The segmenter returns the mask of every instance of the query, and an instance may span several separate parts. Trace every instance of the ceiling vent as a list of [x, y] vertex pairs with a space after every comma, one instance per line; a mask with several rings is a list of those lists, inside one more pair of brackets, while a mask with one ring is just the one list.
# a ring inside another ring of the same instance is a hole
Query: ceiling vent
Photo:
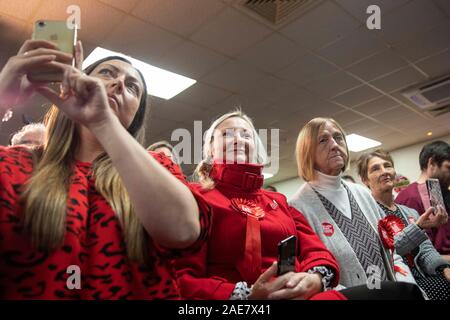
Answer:
[[267, 22], [274, 26], [279, 26], [289, 21], [293, 18], [304, 12], [310, 8], [313, 4], [317, 4], [317, 1], [309, 0], [242, 0], [242, 6], [254, 13], [258, 16], [263, 18]]
[[402, 95], [415, 105], [421, 110], [430, 115], [436, 117], [448, 112], [450, 112], [450, 75], [446, 75], [423, 84], [417, 85], [402, 92]]

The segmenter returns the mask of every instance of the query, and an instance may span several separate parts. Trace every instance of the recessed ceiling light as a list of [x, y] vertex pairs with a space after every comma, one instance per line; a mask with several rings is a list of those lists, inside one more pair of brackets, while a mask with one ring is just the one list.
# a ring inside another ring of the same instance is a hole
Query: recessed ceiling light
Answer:
[[138, 69], [142, 72], [147, 85], [147, 90], [148, 94], [168, 100], [185, 90], [197, 82], [196, 80], [156, 67], [136, 59], [117, 52], [116, 52], [99, 47], [97, 47], [92, 52], [83, 62], [83, 69], [96, 61], [97, 61], [108, 56], [120, 56], [127, 59]]
[[381, 142], [374, 140], [355, 134], [351, 134], [346, 136], [347, 143], [349, 151], [357, 152], [372, 148], [381, 145]]
[[432, 131], [428, 131], [430, 132], [427, 132], [427, 136], [432, 136], [433, 135]]

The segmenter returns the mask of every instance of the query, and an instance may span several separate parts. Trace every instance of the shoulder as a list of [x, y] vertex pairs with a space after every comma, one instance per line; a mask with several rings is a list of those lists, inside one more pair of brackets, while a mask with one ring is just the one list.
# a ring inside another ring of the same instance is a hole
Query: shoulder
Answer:
[[33, 165], [33, 157], [32, 152], [28, 149], [24, 147], [8, 147], [0, 146], [0, 168], [11, 170], [16, 169], [22, 169], [31, 168]]
[[157, 161], [163, 166], [173, 175], [177, 178], [183, 181], [187, 181], [179, 166], [175, 163], [168, 157], [162, 152], [158, 152], [148, 151], [149, 154]]
[[404, 214], [406, 214], [408, 218], [409, 217], [419, 218], [419, 216], [418, 212], [414, 209], [401, 204], [397, 204], [397, 205]]
[[399, 193], [396, 198], [396, 200], [403, 201], [401, 200], [405, 200], [409, 198], [415, 198], [419, 193], [418, 194], [417, 182], [413, 182], [415, 183], [412, 183], [406, 187], [401, 191]]

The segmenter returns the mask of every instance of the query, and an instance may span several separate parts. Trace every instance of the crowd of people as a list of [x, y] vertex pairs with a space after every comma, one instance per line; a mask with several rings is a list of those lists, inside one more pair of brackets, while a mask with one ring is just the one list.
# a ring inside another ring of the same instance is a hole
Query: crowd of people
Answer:
[[[41, 95], [52, 103], [43, 123], [27, 125], [12, 137], [9, 146], [0, 146], [0, 299], [229, 299], [233, 300], [294, 299], [330, 300], [377, 299], [450, 299], [450, 196], [450, 145], [442, 140], [426, 144], [419, 157], [421, 177], [394, 197], [393, 190], [396, 176], [393, 159], [386, 151], [378, 150], [361, 155], [357, 163], [362, 185], [343, 177], [350, 161], [345, 132], [332, 118], [314, 118], [301, 128], [295, 149], [299, 175], [305, 182], [290, 201], [273, 187], [265, 189], [262, 171], [269, 159], [252, 121], [242, 110], [222, 114], [207, 130], [203, 147], [203, 158], [195, 170], [196, 182], [188, 182], [180, 169], [173, 147], [166, 141], [157, 142], [146, 149], [143, 145], [148, 113], [146, 83], [140, 71], [124, 58], [113, 56], [97, 61], [82, 71], [80, 67], [83, 59], [81, 43], [76, 46], [74, 67], [70, 63], [72, 56], [59, 51], [50, 41], [28, 40], [3, 68], [0, 74], [0, 114], [31, 97], [31, 93]], [[294, 234], [297, 241], [292, 270], [280, 275], [278, 261], [278, 243]], [[59, 92], [45, 82], [33, 82], [26, 76], [36, 70], [60, 73], [62, 80]], [[445, 207], [431, 205], [425, 182], [431, 178], [439, 179]], [[70, 266], [77, 266], [81, 272], [81, 285], [75, 289], [67, 285]]]

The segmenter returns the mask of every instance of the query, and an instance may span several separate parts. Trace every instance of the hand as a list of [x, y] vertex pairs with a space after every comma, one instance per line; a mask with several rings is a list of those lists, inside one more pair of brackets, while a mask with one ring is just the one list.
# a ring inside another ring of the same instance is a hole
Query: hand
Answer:
[[447, 281], [450, 283], [450, 267], [448, 267], [444, 269], [443, 272], [444, 275]]
[[286, 277], [283, 278], [284, 275], [275, 279], [273, 279], [277, 274], [277, 262], [275, 262], [264, 272], [260, 276], [253, 285], [251, 294], [248, 297], [248, 299], [253, 300], [259, 300], [268, 299], [269, 294], [284, 287], [288, 280]]
[[[17, 55], [10, 58], [0, 73], [0, 101], [5, 108], [11, 107], [28, 99], [32, 91], [32, 83], [27, 79], [26, 74], [35, 71], [41, 71], [47, 67], [51, 68], [50, 62], [54, 61], [58, 61], [69, 64], [72, 59], [72, 55], [57, 50], [57, 46], [51, 42], [40, 40], [27, 40], [20, 49]], [[76, 49], [78, 61], [82, 60], [81, 42]]]
[[272, 293], [269, 295], [269, 299], [292, 299], [305, 300], [322, 291], [322, 275], [315, 273], [312, 274], [300, 272], [302, 273], [293, 273], [287, 283], [285, 288]]
[[443, 224], [447, 223], [448, 219], [448, 215], [444, 208], [443, 207], [439, 205], [434, 211], [433, 207], [428, 208], [418, 219], [416, 223], [420, 228], [425, 229], [436, 228]]
[[72, 120], [85, 126], [91, 130], [103, 125], [106, 121], [110, 120], [113, 113], [108, 102], [106, 90], [104, 84], [100, 79], [86, 75], [77, 69], [54, 61], [51, 64], [61, 69], [64, 73], [63, 80], [61, 86], [62, 93], [60, 94], [45, 86], [36, 87], [36, 91], [48, 99], [64, 112]]

